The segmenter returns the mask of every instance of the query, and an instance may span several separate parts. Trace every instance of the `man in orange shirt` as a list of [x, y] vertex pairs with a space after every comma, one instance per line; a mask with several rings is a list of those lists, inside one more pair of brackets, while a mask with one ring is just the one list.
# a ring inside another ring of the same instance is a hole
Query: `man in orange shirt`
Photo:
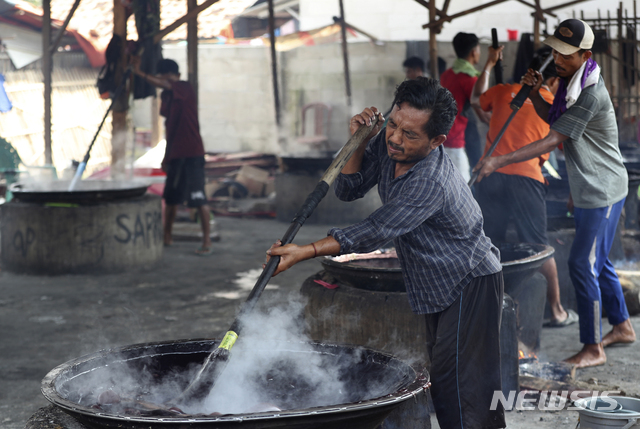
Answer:
[[[520, 242], [547, 244], [546, 181], [542, 174], [541, 167], [548, 158], [549, 153], [528, 161], [507, 165], [475, 185], [475, 195], [483, 213], [485, 234], [495, 243], [505, 241], [508, 221], [513, 220]], [[490, 72], [499, 58], [501, 49], [489, 48], [489, 56], [483, 72], [474, 87], [471, 103], [478, 105], [485, 111], [492, 112], [485, 150], [487, 151], [513, 111], [510, 107], [511, 102], [522, 86], [518, 84], [500, 84], [488, 89]], [[496, 148], [493, 157], [513, 152], [533, 141], [537, 141], [549, 133], [549, 125], [538, 116], [531, 101], [527, 99], [523, 106], [513, 119]], [[540, 269], [547, 281], [547, 298], [551, 307], [552, 317], [547, 326], [561, 327], [577, 322], [577, 314], [571, 310], [565, 311], [560, 301], [559, 283], [555, 259], [551, 256]], [[540, 93], [547, 102], [551, 103], [559, 81], [554, 68], [548, 67], [544, 73], [545, 85]], [[533, 61], [539, 63], [542, 55]]]

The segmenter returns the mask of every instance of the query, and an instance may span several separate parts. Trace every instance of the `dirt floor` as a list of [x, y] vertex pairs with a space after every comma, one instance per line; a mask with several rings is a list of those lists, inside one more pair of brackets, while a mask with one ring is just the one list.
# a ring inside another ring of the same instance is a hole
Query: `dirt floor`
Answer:
[[[120, 273], [102, 276], [72, 275], [53, 277], [17, 275], [0, 270], [0, 429], [22, 429], [29, 418], [48, 403], [40, 393], [40, 381], [54, 367], [73, 358], [101, 349], [137, 343], [191, 338], [218, 337], [228, 328], [240, 304], [246, 297], [263, 262], [266, 250], [288, 227], [274, 220], [217, 218], [221, 238], [213, 255], [202, 257], [194, 255], [196, 242], [179, 242], [165, 250], [162, 262], [152, 271]], [[607, 351], [609, 361], [605, 366], [577, 371], [578, 380], [620, 387], [627, 395], [640, 397], [640, 342], [627, 347], [615, 347]], [[576, 426], [578, 414], [574, 411], [545, 412], [539, 411], [512, 411], [507, 414], [508, 428], [555, 428]], [[574, 353], [580, 348], [577, 325], [565, 328], [543, 330], [541, 358], [557, 361]], [[304, 279], [322, 269], [318, 261], [307, 261], [273, 280], [265, 295], [281, 294], [281, 300], [291, 299], [296, 295]], [[304, 243], [326, 236], [327, 226], [305, 225], [298, 234], [295, 242]], [[640, 333], [640, 318], [633, 319], [636, 331]]]

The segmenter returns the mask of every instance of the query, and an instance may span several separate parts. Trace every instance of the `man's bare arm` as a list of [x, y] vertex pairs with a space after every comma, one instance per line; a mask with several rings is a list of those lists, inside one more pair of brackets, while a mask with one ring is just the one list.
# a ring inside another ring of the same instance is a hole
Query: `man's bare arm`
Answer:
[[341, 246], [332, 236], [328, 236], [320, 240], [311, 244], [300, 246], [293, 244], [282, 246], [279, 240], [267, 251], [266, 263], [271, 256], [280, 256], [281, 258], [277, 269], [274, 276], [290, 268], [297, 263], [320, 256], [336, 255], [340, 253]]
[[133, 71], [136, 75], [141, 77], [151, 84], [157, 87], [165, 89], [172, 89], [171, 81], [167, 79], [160, 78], [156, 76], [148, 74], [140, 70], [140, 64], [141, 58], [138, 56], [130, 56], [130, 63], [133, 69]]
[[549, 134], [542, 139], [529, 144], [523, 147], [518, 150], [501, 156], [485, 158], [480, 161], [472, 171], [479, 171], [477, 183], [498, 169], [514, 163], [526, 161], [540, 156], [553, 150], [561, 143], [568, 139], [568, 137], [553, 130], [550, 130]]
[[527, 85], [532, 87], [529, 97], [533, 104], [538, 116], [546, 122], [548, 117], [551, 106], [540, 94], [539, 91], [543, 83], [543, 77], [540, 72], [529, 69], [522, 79], [520, 84]]
[[495, 67], [497, 61], [502, 59], [502, 52], [505, 47], [501, 46], [495, 50], [493, 47], [489, 47], [489, 55], [482, 72], [475, 84], [470, 99], [470, 104], [475, 107], [480, 108], [480, 96], [489, 89], [489, 83], [491, 70]]

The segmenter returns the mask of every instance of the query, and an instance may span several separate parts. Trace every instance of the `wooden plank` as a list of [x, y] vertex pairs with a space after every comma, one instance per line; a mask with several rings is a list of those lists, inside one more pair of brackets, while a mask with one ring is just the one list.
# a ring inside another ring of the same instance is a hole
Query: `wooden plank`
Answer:
[[207, 0], [185, 15], [163, 29], [158, 32], [154, 37], [154, 43], [158, 43], [162, 38], [176, 29], [193, 17], [198, 15], [201, 12], [209, 7], [215, 3], [220, 0]]

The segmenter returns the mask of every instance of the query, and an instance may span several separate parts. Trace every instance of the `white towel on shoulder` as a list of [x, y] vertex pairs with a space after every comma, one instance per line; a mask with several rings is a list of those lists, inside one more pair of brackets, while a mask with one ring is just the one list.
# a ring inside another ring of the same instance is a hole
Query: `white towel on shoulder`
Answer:
[[567, 109], [576, 103], [579, 96], [584, 88], [594, 85], [598, 82], [600, 75], [600, 67], [596, 63], [596, 68], [587, 77], [583, 88], [581, 84], [584, 73], [588, 62], [585, 62], [581, 67], [574, 75], [570, 81], [567, 90], [567, 94], [565, 98], [567, 103], [566, 105]]

